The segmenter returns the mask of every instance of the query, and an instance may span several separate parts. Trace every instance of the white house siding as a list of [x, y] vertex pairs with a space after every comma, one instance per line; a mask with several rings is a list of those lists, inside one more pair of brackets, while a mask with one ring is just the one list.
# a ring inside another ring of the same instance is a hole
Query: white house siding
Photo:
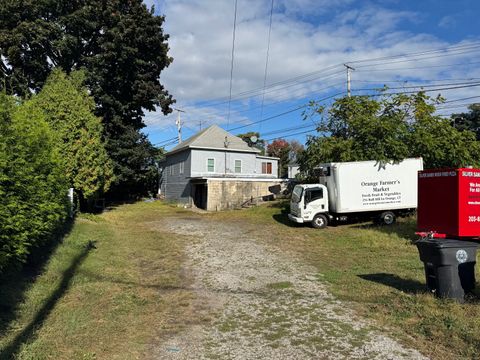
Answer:
[[[191, 160], [192, 168], [191, 177], [198, 177], [221, 176], [226, 174], [229, 176], [239, 176], [237, 177], [246, 176], [255, 176], [259, 174], [254, 171], [256, 170], [255, 161], [256, 154], [254, 153], [211, 150], [191, 149]], [[211, 158], [215, 159], [215, 172], [208, 172], [207, 167], [207, 160]], [[241, 173], [235, 173], [235, 160], [241, 160], [242, 166]], [[226, 159], [227, 166], [225, 170], [225, 160]]]
[[[187, 150], [167, 156], [166, 161], [162, 164], [164, 168], [163, 169], [160, 185], [161, 192], [165, 197], [165, 199], [177, 201], [181, 203], [190, 203], [191, 197], [191, 186], [189, 181], [191, 170], [191, 160], [190, 151]], [[183, 162], [183, 173], [180, 172], [181, 168]]]
[[[256, 173], [260, 176], [264, 178], [278, 178], [278, 159], [276, 158], [272, 158], [270, 157], [257, 155], [256, 164]], [[268, 162], [272, 163], [272, 173], [270, 174], [262, 174], [262, 163], [264, 162]]]
[[290, 179], [294, 179], [295, 177], [299, 172], [299, 166], [297, 165], [288, 165], [288, 178]]

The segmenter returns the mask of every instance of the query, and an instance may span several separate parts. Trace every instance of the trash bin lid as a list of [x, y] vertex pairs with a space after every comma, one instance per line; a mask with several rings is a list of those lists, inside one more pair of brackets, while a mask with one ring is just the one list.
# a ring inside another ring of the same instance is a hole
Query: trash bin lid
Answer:
[[435, 239], [422, 239], [415, 243], [418, 245], [422, 245], [431, 246], [437, 248], [476, 248], [480, 246], [480, 242], [476, 242], [456, 239], [439, 239], [433, 238]]

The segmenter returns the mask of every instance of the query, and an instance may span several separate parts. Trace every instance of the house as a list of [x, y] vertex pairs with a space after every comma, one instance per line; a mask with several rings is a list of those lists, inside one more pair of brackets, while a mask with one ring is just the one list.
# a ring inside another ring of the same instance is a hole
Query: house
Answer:
[[287, 177], [290, 179], [295, 179], [297, 174], [300, 172], [299, 169], [299, 165], [295, 163], [288, 165], [288, 173]]
[[279, 191], [284, 180], [278, 178], [278, 158], [262, 156], [259, 149], [250, 146], [240, 138], [229, 133], [216, 125], [212, 125], [178, 145], [166, 154], [166, 158], [161, 165], [160, 193], [165, 199], [208, 210], [220, 210], [239, 206], [250, 200], [255, 201]]

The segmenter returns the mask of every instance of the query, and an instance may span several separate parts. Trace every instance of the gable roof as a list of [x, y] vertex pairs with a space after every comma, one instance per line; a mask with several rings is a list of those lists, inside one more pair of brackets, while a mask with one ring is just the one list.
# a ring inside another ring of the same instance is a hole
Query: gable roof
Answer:
[[[214, 124], [189, 138], [185, 141], [179, 144], [166, 154], [172, 154], [190, 148], [229, 151], [236, 151], [245, 152], [260, 153], [260, 150], [249, 146], [247, 143], [240, 138], [231, 134], [220, 127]], [[225, 146], [225, 138], [227, 138], [228, 146]]]

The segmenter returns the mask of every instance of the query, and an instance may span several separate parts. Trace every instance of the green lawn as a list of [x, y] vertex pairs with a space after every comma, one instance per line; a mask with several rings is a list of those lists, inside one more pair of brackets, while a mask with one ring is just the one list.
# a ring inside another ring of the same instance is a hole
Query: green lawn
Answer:
[[188, 280], [181, 277], [180, 267], [183, 257], [183, 240], [169, 236], [152, 228], [150, 222], [157, 221], [166, 214], [173, 214], [180, 211], [157, 202], [152, 204], [142, 203], [126, 205], [100, 215], [79, 216], [71, 232], [57, 248], [38, 277], [33, 279], [25, 273], [13, 275], [7, 282], [4, 278], [0, 287], [0, 359], [9, 359], [14, 356], [18, 359], [132, 359], [144, 358], [150, 346], [163, 336], [181, 329], [188, 314], [191, 295], [184, 287]]
[[[36, 272], [15, 273], [0, 283], [0, 359], [84, 359], [141, 359], [147, 357], [154, 345], [161, 345], [165, 338], [194, 322], [209, 321], [198, 319], [192, 306], [192, 294], [188, 287], [190, 279], [184, 277], [181, 270], [186, 239], [163, 232], [158, 222], [165, 216], [201, 216], [160, 202], [120, 206], [101, 215], [79, 216], [69, 234], [54, 251], [48, 262]], [[365, 317], [370, 318], [389, 333], [433, 358], [480, 358], [480, 302], [478, 293], [465, 304], [438, 300], [424, 290], [423, 264], [419, 260], [417, 249], [411, 242], [415, 228], [414, 219], [406, 219], [391, 227], [377, 227], [367, 224], [346, 225], [319, 230], [304, 226], [293, 226], [286, 218], [285, 204], [275, 203], [240, 211], [229, 211], [205, 215], [209, 220], [256, 225], [256, 236], [267, 245], [278, 249], [316, 268], [321, 279], [326, 282], [331, 292]], [[290, 283], [275, 283], [270, 287], [281, 289], [289, 287]]]
[[[410, 242], [415, 238], [415, 218], [400, 219], [398, 223], [390, 227], [374, 226], [368, 223], [344, 225], [319, 230], [304, 226], [296, 226], [288, 221], [286, 214], [288, 204], [278, 203], [252, 208], [247, 211], [218, 214], [219, 218], [242, 218], [259, 224], [259, 232], [264, 233], [264, 242], [300, 257], [306, 262], [316, 267], [321, 277], [328, 283], [330, 291], [340, 299], [349, 302], [365, 317], [375, 319], [377, 324], [387, 327], [392, 334], [404, 340], [406, 344], [415, 347], [427, 355], [437, 359], [454, 358], [480, 359], [480, 293], [477, 288], [476, 294], [464, 304], [459, 304], [452, 301], [435, 299], [431, 294], [426, 292], [423, 265], [419, 258], [417, 247]], [[480, 266], [477, 266], [476, 278], [480, 279]]]

